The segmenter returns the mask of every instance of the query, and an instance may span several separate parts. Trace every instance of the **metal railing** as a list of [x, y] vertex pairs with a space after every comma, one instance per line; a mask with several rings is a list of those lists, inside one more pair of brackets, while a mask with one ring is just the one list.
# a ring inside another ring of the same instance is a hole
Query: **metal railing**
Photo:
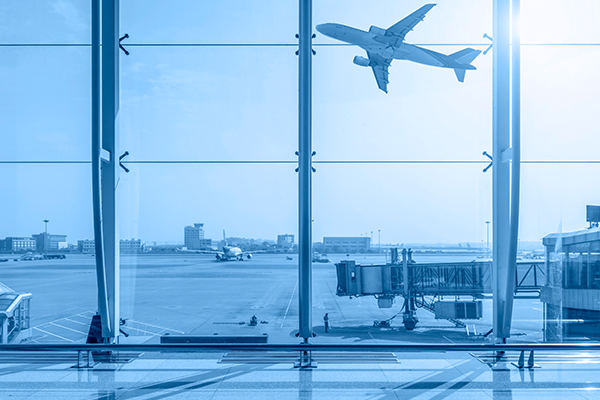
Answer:
[[526, 343], [504, 344], [384, 344], [377, 343], [369, 344], [313, 344], [309, 343], [287, 344], [275, 344], [253, 343], [246, 344], [234, 343], [169, 344], [26, 344], [0, 345], [0, 353], [7, 351], [13, 352], [18, 351], [28, 352], [33, 351], [142, 351], [151, 352], [194, 352], [229, 351], [233, 350], [240, 351], [330, 351], [350, 352], [377, 351], [395, 351], [399, 352], [414, 351], [426, 352], [465, 351], [588, 351], [600, 351], [600, 343]]

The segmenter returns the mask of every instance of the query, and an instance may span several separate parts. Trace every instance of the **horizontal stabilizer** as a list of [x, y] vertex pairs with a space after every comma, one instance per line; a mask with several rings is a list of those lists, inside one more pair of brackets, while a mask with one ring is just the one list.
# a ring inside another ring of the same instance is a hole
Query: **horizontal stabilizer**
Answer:
[[449, 57], [455, 60], [457, 63], [469, 65], [481, 52], [482, 51], [470, 48], [467, 48], [452, 54]]
[[459, 82], [464, 82], [465, 75], [466, 71], [465, 69], [461, 69], [455, 68], [457, 69], [454, 69], [456, 76]]

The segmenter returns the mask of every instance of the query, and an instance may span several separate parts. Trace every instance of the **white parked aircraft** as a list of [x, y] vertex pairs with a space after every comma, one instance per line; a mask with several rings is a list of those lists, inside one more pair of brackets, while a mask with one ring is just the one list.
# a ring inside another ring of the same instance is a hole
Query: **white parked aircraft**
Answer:
[[460, 82], [464, 82], [466, 70], [476, 70], [474, 66], [469, 64], [482, 52], [471, 48], [467, 48], [450, 55], [446, 55], [414, 45], [409, 44], [404, 41], [406, 34], [413, 30], [416, 25], [424, 19], [426, 13], [437, 4], [427, 4], [387, 29], [371, 26], [368, 32], [340, 24], [332, 23], [321, 24], [316, 26], [317, 31], [332, 38], [359, 46], [367, 52], [368, 58], [357, 56], [353, 59], [354, 64], [365, 67], [371, 67], [380, 89], [387, 93], [388, 75], [388, 68], [394, 59], [407, 60], [422, 64], [438, 67], [454, 69], [457, 78]]
[[225, 230], [223, 230], [223, 236], [224, 244], [222, 253], [216, 253], [215, 257], [219, 261], [233, 261], [231, 260], [243, 261], [245, 256], [248, 260], [252, 258], [252, 254], [248, 253], [244, 253], [240, 248], [236, 247], [228, 246], [226, 241]]

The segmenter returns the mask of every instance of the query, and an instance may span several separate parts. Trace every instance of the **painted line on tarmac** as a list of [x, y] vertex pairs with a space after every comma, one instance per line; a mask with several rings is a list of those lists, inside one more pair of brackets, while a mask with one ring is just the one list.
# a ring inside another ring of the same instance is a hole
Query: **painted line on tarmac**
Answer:
[[170, 328], [162, 327], [146, 323], [132, 320], [127, 320], [141, 325], [144, 325], [156, 328], [163, 330], [176, 332], [182, 334], [186, 332], [182, 331], [176, 330]]
[[63, 319], [74, 323], [75, 323], [86, 326], [86, 327], [89, 326], [89, 322], [88, 324], [78, 321], [73, 320], [69, 318], [65, 318]]
[[290, 308], [292, 300], [298, 285], [298, 281], [297, 280], [293, 291], [291, 295], [285, 312], [280, 328], [283, 328], [284, 323]]
[[82, 332], [68, 327], [57, 324], [53, 322], [52, 322], [49, 324], [65, 329], [75, 332], [76, 332], [80, 334], [85, 335], [87, 336], [87, 332]]
[[32, 328], [35, 329], [36, 329], [48, 335], [54, 336], [66, 341], [73, 343], [75, 343], [74, 341], [52, 333], [44, 330], [37, 327]]
[[132, 330], [133, 330], [144, 333], [144, 334], [155, 335], [159, 335], [156, 333], [152, 332], [142, 329], [137, 328], [130, 326], [126, 326], [126, 328], [125, 329], [129, 331]]

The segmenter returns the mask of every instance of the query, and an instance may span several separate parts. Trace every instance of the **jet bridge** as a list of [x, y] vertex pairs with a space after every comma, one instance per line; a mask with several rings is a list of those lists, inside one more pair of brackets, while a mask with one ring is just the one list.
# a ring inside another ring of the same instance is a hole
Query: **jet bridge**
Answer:
[[[392, 262], [384, 265], [362, 265], [350, 260], [342, 261], [336, 265], [337, 277], [337, 295], [353, 297], [373, 295], [377, 299], [379, 308], [391, 308], [396, 295], [404, 298], [403, 311], [403, 324], [411, 331], [419, 320], [416, 316], [416, 308], [424, 308], [434, 313], [437, 319], [447, 319], [459, 326], [465, 326], [459, 319], [479, 319], [482, 315], [482, 303], [480, 299], [488, 297], [492, 294], [492, 261], [418, 263], [412, 260], [411, 251], [403, 250], [403, 258], [401, 262], [392, 253]], [[542, 259], [517, 263], [516, 282], [516, 294], [525, 297], [539, 297], [540, 287], [545, 284], [545, 276]], [[461, 296], [473, 298], [467, 301], [459, 300]], [[444, 297], [454, 298], [454, 301], [442, 301]]]
[[17, 293], [5, 285], [0, 282], [0, 344], [18, 343], [22, 340], [30, 336], [31, 332], [30, 327], [30, 309], [29, 305], [32, 294], [28, 293]]

